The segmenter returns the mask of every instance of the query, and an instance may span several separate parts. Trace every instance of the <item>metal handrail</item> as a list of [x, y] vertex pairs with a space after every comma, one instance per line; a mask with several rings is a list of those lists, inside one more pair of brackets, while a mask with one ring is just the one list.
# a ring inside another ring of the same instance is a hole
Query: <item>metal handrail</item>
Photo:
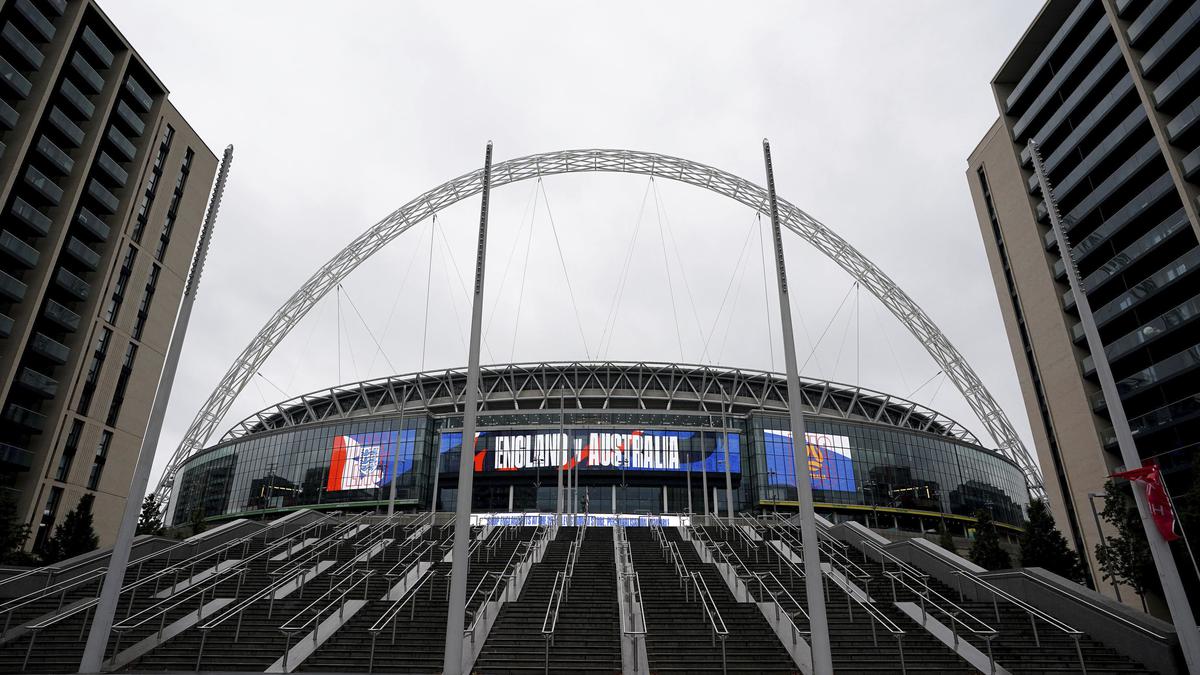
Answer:
[[1007, 574], [1016, 573], [1024, 578], [1071, 600], [1087, 607], [1091, 610], [1103, 614], [1110, 619], [1121, 623], [1148, 636], [1161, 641], [1168, 640], [1167, 636], [1153, 631], [1090, 601], [1085, 598], [1069, 594], [1024, 570], [1015, 570]]
[[[936, 610], [948, 619], [953, 638], [953, 647], [957, 652], [959, 636], [958, 626], [976, 637], [986, 641], [990, 668], [988, 672], [995, 672], [995, 663], [992, 651], [992, 641], [999, 635], [999, 631], [936, 591], [928, 587], [927, 580], [922, 587], [914, 587], [904, 580], [910, 576], [906, 571], [884, 572], [892, 580], [893, 602], [898, 599], [895, 585], [897, 582], [920, 599], [921, 621], [923, 626], [930, 609]], [[969, 624], [963, 617], [970, 620]]]
[[[434, 542], [430, 541], [424, 541], [416, 544], [393, 566], [382, 574], [386, 577], [399, 577], [406, 576], [412, 568], [414, 564], [419, 563], [426, 553], [431, 553], [434, 549]], [[402, 572], [396, 573], [399, 568]]]
[[[626, 603], [619, 603], [622, 633], [629, 636], [645, 635], [647, 631], [642, 600], [642, 593], [640, 585], [640, 578], [637, 572], [630, 572], [621, 574], [621, 590], [628, 599]], [[626, 608], [635, 606], [639, 609], [638, 614], [625, 614], [630, 611]]]
[[544, 640], [545, 648], [544, 668], [545, 673], [549, 673], [549, 656], [550, 648], [553, 644], [561, 602], [565, 593], [567, 578], [563, 571], [557, 571], [544, 618], [541, 632]]
[[[391, 644], [395, 644], [395, 620], [406, 606], [410, 608], [410, 621], [414, 618], [417, 598], [420, 591], [427, 585], [429, 586], [431, 600], [434, 587], [432, 581], [437, 575], [431, 572], [423, 576], [398, 598], [392, 604], [368, 630], [371, 634], [371, 649], [369, 658], [368, 673], [373, 672], [373, 664], [376, 640], [379, 634], [390, 623], [392, 627]], [[449, 575], [442, 575], [449, 581]]]
[[1041, 648], [1040, 636], [1037, 627], [1037, 620], [1040, 619], [1072, 639], [1079, 659], [1082, 672], [1086, 673], [1087, 669], [1080, 643], [1082, 632], [1034, 607], [990, 583], [968, 570], [955, 570], [951, 572], [960, 578], [959, 589], [960, 601], [964, 600], [960, 579], [965, 578], [991, 593], [993, 608], [997, 623], [1001, 621], [997, 599], [1002, 599], [1022, 610], [1028, 615], [1034, 636], [1036, 647]]
[[[369, 588], [369, 581], [374, 574], [371, 570], [356, 570], [324, 593], [278, 628], [285, 636], [285, 648], [282, 659], [283, 672], [288, 672], [288, 659], [291, 647], [292, 635], [306, 629], [312, 624], [313, 645], [314, 649], [319, 644], [318, 627], [326, 611], [335, 606], [339, 617], [344, 618], [346, 597], [361, 585], [363, 589], [363, 600], [366, 601]], [[308, 612], [336, 593], [336, 597], [317, 609], [313, 615], [298, 624], [293, 623], [304, 617]]]
[[881, 560], [885, 574], [887, 573], [887, 562], [891, 562], [896, 565], [899, 569], [909, 576], [926, 580], [929, 575], [917, 569], [885, 549], [877, 543], [863, 539], [861, 543], [864, 547], [885, 560]]
[[703, 577], [700, 572], [692, 572], [692, 579], [694, 588], [702, 608], [702, 614], [708, 619], [712, 631], [713, 645], [719, 640], [721, 644], [723, 672], [727, 672], [727, 668], [725, 642], [729, 633], [724, 621]]
[[[803, 617], [808, 623], [809, 615], [802, 605], [798, 602], [787, 588], [772, 572], [751, 572], [748, 577], [758, 583], [760, 592], [770, 596], [776, 606], [789, 616], [794, 621], [796, 617]], [[773, 590], [767, 587], [767, 580], [771, 581], [778, 590]], [[799, 631], [806, 634], [811, 631]]]

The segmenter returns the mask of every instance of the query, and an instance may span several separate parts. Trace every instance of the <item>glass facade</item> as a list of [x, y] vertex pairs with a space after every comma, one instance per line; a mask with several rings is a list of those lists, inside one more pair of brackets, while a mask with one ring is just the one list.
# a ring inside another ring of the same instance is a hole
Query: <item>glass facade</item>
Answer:
[[[794, 508], [797, 496], [787, 416], [759, 412], [721, 424], [721, 417], [698, 412], [575, 410], [481, 414], [474, 458], [472, 511], [555, 511], [559, 466], [580, 466], [579, 508], [594, 513], [702, 512], [707, 496], [710, 509], [726, 510], [726, 445], [735, 510], [754, 511]], [[212, 519], [298, 508], [378, 507], [386, 502], [394, 473], [398, 507], [407, 510], [428, 508], [436, 486], [439, 510], [454, 510], [462, 445], [461, 416], [423, 416], [400, 419], [393, 416], [354, 422], [320, 423], [274, 432], [259, 433], [224, 443], [196, 456], [183, 466], [177, 486], [172, 524], [187, 523], [197, 511]], [[808, 471], [818, 508], [824, 512], [852, 513], [865, 511], [970, 517], [980, 509], [989, 509], [998, 521], [1020, 526], [1028, 499], [1022, 474], [1013, 463], [982, 447], [940, 436], [879, 424], [813, 416], [808, 419]], [[436, 447], [441, 471], [435, 477], [432, 459]]]

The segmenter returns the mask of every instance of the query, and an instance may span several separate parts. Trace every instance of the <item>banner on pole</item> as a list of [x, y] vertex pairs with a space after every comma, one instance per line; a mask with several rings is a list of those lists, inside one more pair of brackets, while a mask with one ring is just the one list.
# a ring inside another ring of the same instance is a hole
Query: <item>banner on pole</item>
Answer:
[[1169, 497], [1163, 483], [1160, 470], [1158, 464], [1150, 464], [1139, 468], [1115, 473], [1111, 477], [1122, 478], [1143, 484], [1146, 496], [1152, 517], [1159, 532], [1165, 541], [1169, 542], [1179, 539], [1180, 535], [1176, 529], [1176, 520]]

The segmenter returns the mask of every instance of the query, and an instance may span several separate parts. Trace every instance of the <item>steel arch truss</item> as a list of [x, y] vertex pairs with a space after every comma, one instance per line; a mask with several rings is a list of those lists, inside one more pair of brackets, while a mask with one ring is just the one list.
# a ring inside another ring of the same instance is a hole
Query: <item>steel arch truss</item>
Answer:
[[[590, 410], [688, 412], [742, 417], [754, 411], [787, 415], [787, 383], [782, 374], [756, 370], [684, 364], [606, 361], [602, 362], [522, 363], [482, 367], [480, 376], [481, 414], [559, 410], [560, 399], [566, 409]], [[221, 439], [221, 444], [251, 435], [312, 424], [401, 413], [439, 415], [463, 413], [467, 369], [458, 368], [386, 377], [341, 385], [304, 394], [254, 413], [231, 427]], [[980, 446], [975, 435], [954, 420], [920, 404], [874, 390], [801, 377], [802, 404], [810, 415], [875, 423], [937, 435]]]
[[[166, 498], [182, 461], [203, 447], [237, 397], [277, 345], [307, 313], [361, 263], [416, 224], [455, 203], [481, 193], [482, 168], [456, 178], [423, 193], [365, 231], [314, 273], [271, 317], [241, 353], [197, 413], [166, 468], [157, 489], [159, 498]], [[1002, 453], [1022, 468], [1028, 486], [1035, 496], [1044, 495], [1040, 471], [1001, 408], [962, 355], [918, 305], [899, 286], [844, 239], [788, 201], [779, 198], [781, 224], [796, 233], [854, 277], [909, 329], [964, 397]], [[492, 166], [492, 188], [549, 175], [590, 172], [639, 174], [673, 180], [700, 187], [729, 198], [759, 212], [767, 212], [766, 189], [733, 174], [694, 161], [659, 154], [629, 150], [583, 149], [549, 152], [514, 159]]]

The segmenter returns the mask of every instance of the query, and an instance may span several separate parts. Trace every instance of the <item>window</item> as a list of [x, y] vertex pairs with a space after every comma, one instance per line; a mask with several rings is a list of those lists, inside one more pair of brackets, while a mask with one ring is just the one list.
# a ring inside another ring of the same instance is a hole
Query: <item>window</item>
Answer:
[[136, 357], [138, 346], [131, 341], [128, 346], [112, 399], [106, 420], [107, 426], [115, 426], [119, 416], [124, 397], [132, 371], [134, 361]]
[[71, 430], [68, 435], [63, 450], [55, 475], [55, 480], [62, 481], [66, 481], [77, 450], [79, 438], [82, 432], [83, 422], [78, 419], [73, 420]]
[[104, 466], [106, 458], [113, 435], [111, 431], [105, 430], [101, 432], [101, 437], [96, 449], [96, 453], [94, 459], [90, 472], [87, 486], [89, 490], [93, 490], [97, 489]]
[[128, 248], [108, 305], [106, 316], [108, 323], [115, 325], [117, 316], [119, 312], [137, 254], [136, 248], [130, 244]]
[[61, 502], [63, 492], [63, 488], [56, 486], [51, 486], [49, 495], [47, 497], [35, 537], [34, 549], [40, 551], [43, 547], [47, 538], [48, 538], [55, 519], [57, 510]]
[[189, 147], [186, 153], [180, 169], [180, 174], [174, 189], [166, 218], [155, 253], [155, 259], [161, 262], [170, 241], [172, 231], [174, 226], [178, 208], [186, 183], [194, 153]]
[[90, 407], [91, 400], [95, 390], [99, 372], [106, 356], [112, 333], [111, 329], [103, 327], [98, 338], [84, 383], [77, 408], [77, 412], [82, 415], [86, 415]]
[[145, 324], [149, 313], [149, 309], [156, 287], [161, 268], [157, 264], [153, 264], [149, 276], [142, 298], [139, 304], [137, 315], [132, 335], [133, 339], [141, 340]]
[[165, 130], [142, 197], [139, 203], [139, 208], [131, 236], [134, 242], [140, 243], [148, 218], [149, 209], [153, 202], [162, 173], [164, 164], [171, 145], [174, 132], [173, 128], [168, 125]]

